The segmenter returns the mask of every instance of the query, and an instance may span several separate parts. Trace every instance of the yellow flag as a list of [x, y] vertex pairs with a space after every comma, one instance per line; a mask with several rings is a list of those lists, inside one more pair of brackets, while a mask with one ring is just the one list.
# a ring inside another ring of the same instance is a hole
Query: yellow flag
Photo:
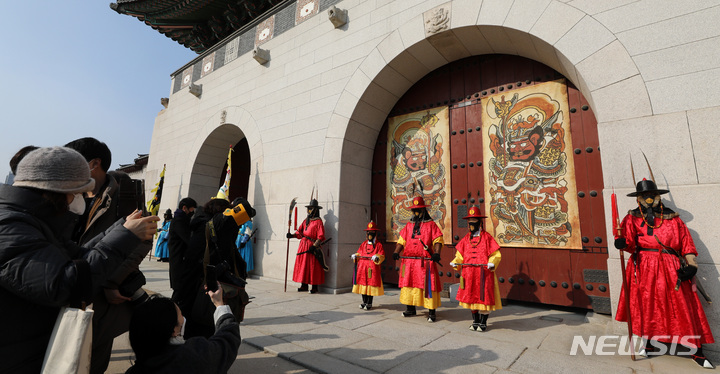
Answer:
[[229, 190], [231, 178], [231, 160], [232, 146], [229, 150], [227, 160], [227, 168], [225, 180], [223, 184], [220, 188], [217, 194], [214, 198], [217, 199], [224, 199], [229, 201]]
[[161, 173], [159, 182], [155, 185], [157, 186], [150, 191], [155, 193], [151, 200], [147, 202], [147, 208], [148, 212], [152, 215], [157, 215], [159, 211], [160, 204], [165, 173], [165, 164]]

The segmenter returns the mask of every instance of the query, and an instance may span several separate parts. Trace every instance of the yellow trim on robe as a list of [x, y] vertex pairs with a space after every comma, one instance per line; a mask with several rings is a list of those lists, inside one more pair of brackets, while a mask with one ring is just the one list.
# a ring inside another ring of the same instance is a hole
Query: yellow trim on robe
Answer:
[[[460, 306], [467, 309], [485, 311], [493, 311], [502, 309], [501, 298], [499, 289], [499, 285], [495, 271], [498, 267], [501, 260], [501, 254], [499, 249], [491, 254], [488, 260], [496, 266], [492, 269], [494, 281], [494, 298], [496, 302], [494, 305], [475, 304], [470, 304], [459, 302]], [[456, 251], [456, 255], [452, 262], [455, 263], [463, 263], [463, 255], [458, 251]], [[462, 266], [458, 266], [459, 270], [461, 270]]]
[[498, 282], [497, 283], [497, 278], [495, 274], [493, 274], [495, 282], [494, 287], [494, 293], [495, 303], [494, 305], [474, 304], [470, 304], [459, 302], [460, 306], [467, 309], [483, 311], [493, 311], [502, 309], [501, 299]]
[[432, 298], [430, 299], [424, 297], [424, 290], [419, 288], [407, 287], [401, 288], [400, 300], [401, 304], [419, 306], [424, 307], [428, 309], [436, 309], [441, 306], [441, 301], [439, 292], [433, 291], [432, 294]]
[[433, 244], [440, 243], [442, 245], [444, 245], [443, 237], [442, 235], [433, 240], [432, 245], [433, 246], [435, 245]]
[[404, 246], [406, 244], [406, 240], [400, 236], [399, 238], [398, 236], [397, 244]]
[[364, 295], [375, 296], [379, 296], [384, 295], [384, 287], [382, 286], [378, 287], [374, 286], [356, 285], [358, 284], [354, 285], [353, 284], [352, 293], [354, 293]]

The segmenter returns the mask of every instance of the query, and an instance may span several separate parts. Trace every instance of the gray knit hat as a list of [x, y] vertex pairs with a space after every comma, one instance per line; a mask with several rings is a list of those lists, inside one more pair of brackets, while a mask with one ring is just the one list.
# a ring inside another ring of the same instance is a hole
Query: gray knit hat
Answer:
[[34, 150], [28, 154], [19, 162], [13, 186], [29, 187], [62, 193], [79, 193], [92, 190], [96, 182], [91, 178], [88, 163], [80, 153], [72, 149], [64, 147], [45, 147]]

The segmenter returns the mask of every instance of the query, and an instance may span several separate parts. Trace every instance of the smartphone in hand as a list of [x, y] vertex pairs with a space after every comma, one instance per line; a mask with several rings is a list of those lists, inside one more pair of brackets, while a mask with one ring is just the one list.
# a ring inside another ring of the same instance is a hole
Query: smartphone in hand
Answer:
[[216, 270], [214, 265], [207, 265], [206, 284], [206, 290], [216, 292], [218, 289], [218, 283]]

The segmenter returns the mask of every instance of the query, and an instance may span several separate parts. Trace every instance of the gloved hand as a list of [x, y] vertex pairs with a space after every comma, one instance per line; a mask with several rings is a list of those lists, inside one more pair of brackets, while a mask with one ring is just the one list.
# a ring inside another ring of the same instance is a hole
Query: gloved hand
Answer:
[[287, 233], [286, 236], [286, 238], [290, 239], [295, 237], [296, 236], [292, 233]]
[[373, 255], [371, 258], [372, 261], [376, 263], [379, 261], [379, 257], [377, 255]]
[[451, 261], [450, 265], [453, 269], [457, 269], [457, 265], [458, 266], [456, 263], [452, 262]]
[[352, 254], [351, 257], [352, 261], [355, 262], [356, 260], [357, 254]]
[[400, 259], [400, 254], [396, 252], [394, 252], [392, 256], [393, 260], [397, 260], [396, 261]]
[[433, 253], [431, 256], [433, 262], [439, 263], [441, 257], [439, 253]]
[[616, 249], [622, 249], [627, 248], [627, 242], [625, 238], [623, 237], [619, 237], [615, 240], [614, 244]]
[[494, 263], [490, 262], [487, 265], [488, 269], [490, 270], [494, 269], [495, 266]]
[[698, 268], [695, 266], [690, 265], [686, 265], [677, 270], [677, 274], [679, 279], [682, 281], [690, 280], [691, 279], [696, 275]]

